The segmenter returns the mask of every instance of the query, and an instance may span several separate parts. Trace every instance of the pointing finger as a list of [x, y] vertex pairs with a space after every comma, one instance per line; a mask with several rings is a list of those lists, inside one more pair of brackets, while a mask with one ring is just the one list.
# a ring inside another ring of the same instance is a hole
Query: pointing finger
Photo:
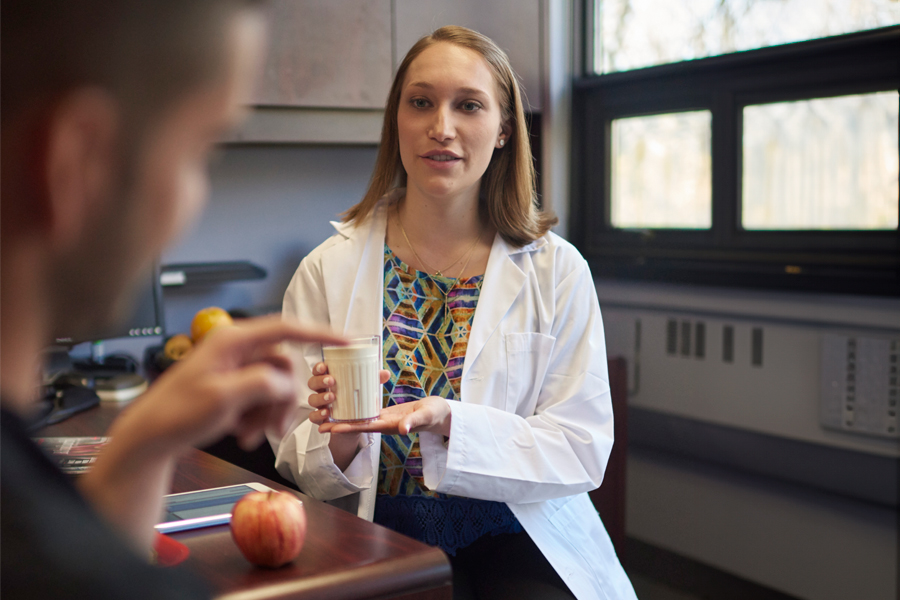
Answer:
[[233, 336], [238, 340], [238, 345], [247, 345], [255, 347], [262, 345], [271, 345], [283, 342], [319, 342], [343, 345], [347, 343], [346, 339], [333, 333], [329, 328], [316, 324], [282, 320], [281, 316], [272, 316], [239, 321], [231, 331]]

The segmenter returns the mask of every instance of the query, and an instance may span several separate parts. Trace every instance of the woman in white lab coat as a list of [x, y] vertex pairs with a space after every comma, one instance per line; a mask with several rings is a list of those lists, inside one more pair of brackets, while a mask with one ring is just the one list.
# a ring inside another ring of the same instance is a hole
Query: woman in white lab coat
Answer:
[[571, 245], [547, 230], [556, 220], [536, 208], [532, 161], [520, 92], [506, 55], [484, 36], [460, 27], [445, 27], [420, 40], [401, 63], [389, 96], [376, 170], [365, 198], [334, 225], [338, 232], [303, 260], [285, 295], [284, 314], [329, 324], [341, 334], [382, 333], [385, 370], [384, 407], [378, 420], [363, 424], [335, 424], [328, 419], [333, 382], [321, 362], [321, 349], [313, 343], [298, 349], [303, 392], [292, 431], [282, 439], [271, 438], [280, 473], [293, 478], [304, 492], [446, 550], [452, 557], [455, 598], [634, 598], [634, 593], [587, 493], [600, 484], [614, 439], [602, 320], [591, 275], [585, 261]]

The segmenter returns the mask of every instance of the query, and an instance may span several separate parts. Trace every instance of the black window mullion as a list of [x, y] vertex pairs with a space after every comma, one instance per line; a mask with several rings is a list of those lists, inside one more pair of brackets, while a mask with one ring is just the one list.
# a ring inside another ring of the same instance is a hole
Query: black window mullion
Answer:
[[740, 146], [741, 142], [740, 117], [735, 111], [735, 96], [730, 90], [718, 90], [714, 95], [712, 129], [712, 221], [716, 246], [726, 248], [732, 244], [739, 224], [740, 212], [738, 201], [741, 167]]
[[[577, 246], [584, 247], [586, 241], [585, 228], [584, 224], [588, 221], [588, 212], [591, 206], [596, 205], [596, 199], [587, 200], [591, 188], [587, 183], [584, 175], [588, 170], [586, 165], [587, 155], [590, 150], [591, 135], [587, 134], [581, 135], [573, 134], [570, 139], [571, 156], [570, 171], [570, 194], [568, 210], [568, 237]], [[587, 108], [587, 100], [584, 95], [575, 94], [572, 100], [572, 132], [587, 132], [591, 112]], [[554, 198], [550, 201], [557, 204], [564, 199]]]

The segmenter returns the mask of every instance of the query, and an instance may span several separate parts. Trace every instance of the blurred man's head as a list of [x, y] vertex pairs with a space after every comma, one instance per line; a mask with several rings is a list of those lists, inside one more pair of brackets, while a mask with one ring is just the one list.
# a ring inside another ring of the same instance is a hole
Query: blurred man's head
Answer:
[[2, 103], [2, 289], [5, 302], [17, 282], [7, 281], [15, 261], [26, 255], [43, 271], [48, 335], [86, 333], [120, 312], [127, 290], [175, 234], [197, 214], [207, 193], [206, 159], [214, 143], [237, 119], [249, 95], [262, 52], [265, 24], [257, 2], [249, 0], [117, 0], [80, 0], [76, 2], [52, 2], [45, 0], [7, 0], [3, 1], [0, 99]]

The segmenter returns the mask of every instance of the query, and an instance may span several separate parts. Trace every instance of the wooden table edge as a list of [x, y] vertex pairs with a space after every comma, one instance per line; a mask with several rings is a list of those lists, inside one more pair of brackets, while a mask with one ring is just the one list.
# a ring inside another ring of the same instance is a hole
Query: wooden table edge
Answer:
[[[418, 592], [445, 590], [447, 600], [452, 596], [452, 575], [449, 561], [444, 553], [436, 548], [431, 548], [426, 556], [408, 557], [393, 560], [389, 563], [383, 561], [360, 567], [350, 572], [336, 572], [244, 590], [217, 595], [216, 600], [274, 600], [295, 598], [302, 593], [305, 600], [357, 600], [373, 598], [401, 596]], [[397, 578], [405, 578], [404, 585], [397, 586]], [[423, 559], [428, 562], [427, 568], [422, 568]]]

